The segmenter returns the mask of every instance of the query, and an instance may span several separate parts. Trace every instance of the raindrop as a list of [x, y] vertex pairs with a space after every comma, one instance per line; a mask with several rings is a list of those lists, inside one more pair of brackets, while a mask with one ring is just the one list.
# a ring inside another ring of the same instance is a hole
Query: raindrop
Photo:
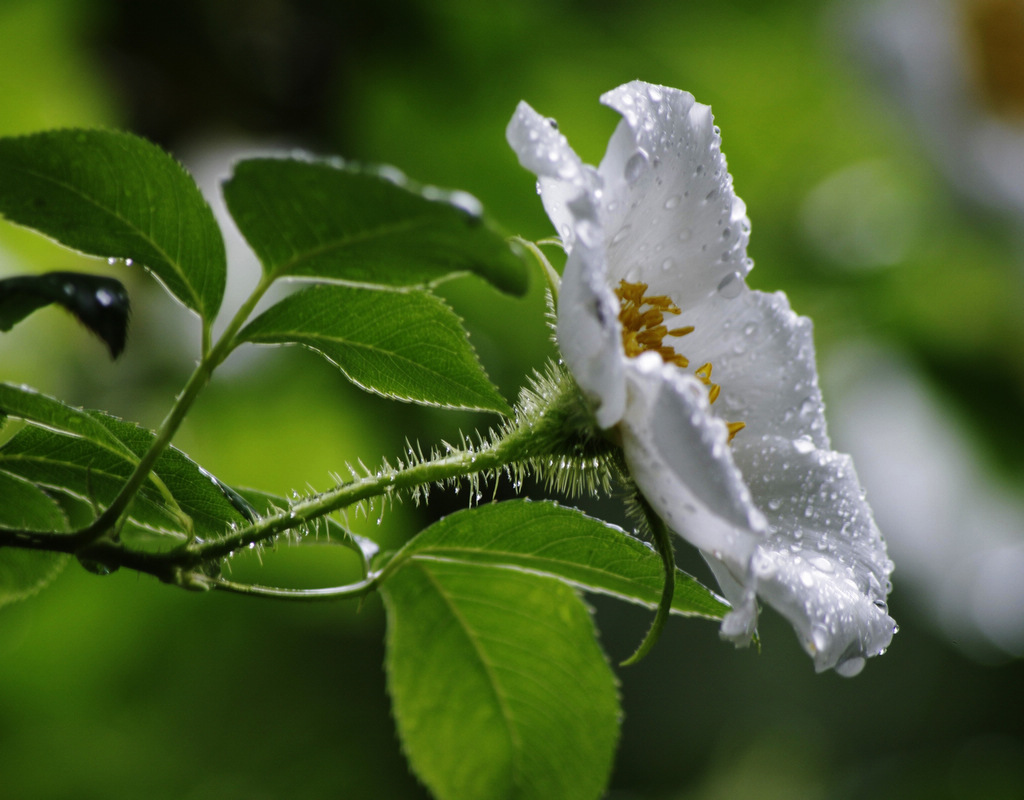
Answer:
[[627, 236], [630, 230], [631, 226], [628, 224], [626, 224], [616, 233], [611, 242], [612, 245], [616, 245], [622, 242]]
[[830, 644], [831, 638], [830, 634], [823, 626], [815, 625], [811, 631], [811, 640], [816, 651], [819, 652], [826, 650]]
[[742, 290], [743, 285], [741, 276], [736, 272], [731, 272], [723, 278], [718, 285], [717, 290], [725, 299], [732, 299], [738, 297]]
[[108, 265], [114, 265], [116, 264], [118, 259], [115, 257], [108, 257], [107, 260]]
[[101, 576], [109, 575], [118, 570], [119, 566], [115, 564], [111, 565], [95, 559], [79, 556], [78, 559], [82, 567], [91, 573]]
[[756, 333], [757, 329], [757, 325], [752, 322], [746, 325], [743, 330], [744, 335], [748, 337], [752, 337]]
[[777, 570], [776, 566], [769, 557], [758, 551], [752, 560], [752, 567], [755, 574], [758, 578], [766, 579], [772, 576]]
[[678, 207], [682, 199], [680, 195], [676, 194], [666, 199], [664, 205], [665, 209], [671, 210], [672, 209]]
[[579, 240], [587, 247], [595, 247], [600, 243], [601, 231], [591, 221], [585, 220], [577, 225], [576, 235]]
[[661, 91], [658, 87], [650, 86], [648, 89], [648, 95], [651, 101], [657, 103], [661, 101], [663, 96]]
[[624, 170], [624, 176], [627, 182], [632, 183], [636, 181], [642, 174], [648, 165], [648, 154], [642, 149], [638, 149], [626, 162]]
[[799, 579], [803, 586], [807, 588], [812, 588], [814, 584], [814, 579], [810, 572], [806, 571], [800, 573]]
[[127, 258], [124, 260], [124, 264], [129, 267], [133, 265], [133, 263], [134, 263], [132, 258]]
[[862, 671], [865, 665], [865, 658], [856, 656], [836, 665], [835, 670], [838, 674], [844, 677], [854, 677]]
[[673, 268], [675, 264], [674, 260], [671, 258], [666, 258], [663, 262], [661, 266], [663, 271], [667, 271]]
[[816, 448], [814, 442], [809, 437], [803, 436], [793, 441], [793, 444], [798, 453], [805, 454], [813, 452]]
[[107, 307], [113, 304], [116, 298], [107, 290], [102, 288], [96, 291], [95, 296], [96, 301], [100, 306]]

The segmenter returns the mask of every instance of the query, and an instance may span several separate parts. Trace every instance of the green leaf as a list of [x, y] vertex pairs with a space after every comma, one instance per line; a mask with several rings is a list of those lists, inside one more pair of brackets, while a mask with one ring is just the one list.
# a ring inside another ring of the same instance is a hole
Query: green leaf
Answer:
[[[103, 509], [113, 500], [154, 438], [153, 432], [101, 412], [76, 409], [25, 387], [0, 384], [0, 413], [31, 422], [0, 448], [0, 468], [40, 485], [86, 498]], [[167, 448], [158, 460], [153, 473], [128, 509], [136, 536], [163, 540], [167, 532], [213, 536], [221, 534], [231, 524], [245, 524], [244, 510], [223, 484], [174, 447]]]
[[[58, 532], [67, 531], [67, 520], [59, 505], [41, 489], [18, 477], [0, 471], [0, 526], [15, 530]], [[0, 606], [29, 597], [50, 583], [67, 563], [68, 555], [35, 550], [23, 550], [9, 547], [0, 549]]]
[[601, 796], [611, 769], [620, 720], [615, 678], [596, 641], [589, 613], [572, 588], [559, 581], [521, 571], [415, 558], [407, 562], [381, 587], [388, 615], [386, 670], [398, 729], [412, 768], [439, 800], [463, 800], [467, 798], [590, 800]]
[[35, 229], [66, 246], [91, 255], [130, 260], [147, 267], [182, 302], [206, 320], [212, 320], [220, 306], [226, 279], [226, 260], [223, 241], [214, 216], [191, 177], [170, 155], [148, 141], [127, 133], [99, 130], [61, 130], [0, 139], [0, 213], [12, 222]]
[[123, 457], [131, 458], [133, 454], [113, 433], [93, 416], [82, 409], [69, 406], [56, 399], [41, 393], [29, 387], [0, 383], [0, 415], [13, 417], [71, 434], [91, 442], [96, 446], [109, 450]]
[[0, 330], [6, 331], [36, 310], [56, 302], [73, 314], [86, 327], [101, 338], [108, 347], [112, 358], [117, 358], [123, 350], [126, 342], [130, 306], [127, 292], [121, 282], [109, 277], [70, 272], [52, 272], [40, 275], [21, 276], [0, 280]]
[[[408, 558], [444, 559], [483, 565], [502, 565], [554, 576], [587, 590], [613, 596], [653, 608], [659, 603], [664, 582], [664, 567], [660, 556], [651, 546], [634, 538], [621, 529], [572, 509], [546, 501], [511, 500], [458, 511], [432, 525], [409, 542], [394, 558], [400, 562]], [[672, 611], [677, 614], [720, 619], [730, 610], [729, 606], [690, 575], [677, 569]]]
[[373, 290], [333, 285], [316, 285], [292, 295], [277, 303], [248, 325], [239, 335], [240, 340], [263, 344], [296, 343], [320, 353], [342, 370], [347, 377], [362, 388], [389, 397], [433, 405], [512, 413], [509, 407], [485, 374], [458, 318], [440, 298], [418, 291]]
[[472, 208], [477, 201], [464, 193], [448, 193], [415, 187], [395, 170], [372, 171], [336, 162], [278, 159], [256, 159], [239, 162], [223, 189], [226, 203], [237, 225], [261, 261], [267, 277], [298, 276], [365, 284], [410, 287], [432, 283], [457, 273], [473, 272], [507, 293], [522, 295], [527, 288], [527, 268], [520, 254]]

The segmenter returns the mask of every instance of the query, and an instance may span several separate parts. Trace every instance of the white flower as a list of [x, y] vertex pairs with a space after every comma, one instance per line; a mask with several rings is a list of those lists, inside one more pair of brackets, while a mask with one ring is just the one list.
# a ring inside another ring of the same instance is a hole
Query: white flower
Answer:
[[998, 0], [986, 2], [954, 2], [950, 0], [873, 0], [866, 2], [837, 5], [837, 28], [852, 43], [855, 57], [892, 93], [902, 112], [909, 115], [931, 157], [957, 189], [982, 205], [1006, 212], [1019, 222], [1024, 212], [1024, 76], [1020, 54], [1024, 44], [1024, 9], [1018, 0]]
[[885, 610], [891, 564], [848, 456], [831, 451], [826, 432], [809, 320], [793, 314], [784, 295], [750, 291], [743, 278], [752, 265], [745, 252], [750, 229], [742, 201], [735, 196], [709, 108], [678, 90], [633, 81], [604, 95], [601, 101], [623, 115], [598, 169], [583, 164], [553, 123], [522, 102], [508, 127], [507, 136], [521, 163], [538, 176], [542, 200], [569, 253], [559, 293], [557, 335], [563, 358], [590, 404], [598, 425], [621, 440], [631, 473], [644, 497], [671, 528], [704, 553], [733, 609], [723, 622], [721, 635], [739, 644], [749, 643], [757, 622], [756, 595], [790, 619], [819, 671], [833, 667], [850, 676], [889, 644], [896, 624]]

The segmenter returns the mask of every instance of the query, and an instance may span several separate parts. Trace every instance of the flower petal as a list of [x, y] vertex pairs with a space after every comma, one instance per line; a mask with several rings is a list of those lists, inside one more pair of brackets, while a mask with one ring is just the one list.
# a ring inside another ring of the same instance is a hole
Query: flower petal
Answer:
[[602, 179], [603, 201], [602, 213], [609, 250], [609, 282], [615, 286], [621, 278], [648, 283], [653, 294], [670, 294], [682, 309], [697, 305], [721, 285], [746, 275], [752, 264], [745, 254], [750, 228], [743, 202], [736, 197], [709, 106], [697, 103], [688, 92], [634, 81], [602, 95], [602, 101], [623, 115], [598, 171]]
[[557, 338], [562, 357], [591, 406], [599, 428], [610, 428], [620, 421], [625, 411], [627, 390], [624, 375], [626, 360], [621, 340], [621, 328], [618, 320], [619, 304], [606, 283], [605, 251], [603, 247], [589, 245], [583, 236], [571, 250], [563, 273], [558, 301]]
[[732, 461], [725, 424], [711, 413], [705, 388], [696, 378], [664, 363], [658, 354], [647, 353], [626, 363], [627, 411], [619, 428], [630, 473], [652, 507], [672, 530], [725, 565], [739, 583], [747, 584], [750, 558], [767, 529], [765, 519], [755, 507], [739, 471]]
[[570, 207], [571, 203], [582, 195], [589, 195], [598, 180], [593, 169], [584, 164], [569, 144], [565, 136], [559, 132], [555, 121], [539, 114], [525, 102], [520, 102], [506, 129], [506, 138], [518, 157], [520, 164], [538, 177], [538, 183], [545, 208], [568, 250], [575, 241], [577, 220]]
[[818, 448], [829, 448], [822, 397], [818, 383], [811, 319], [794, 314], [784, 293], [767, 294], [744, 289], [733, 299], [716, 292], [704, 304], [687, 312], [679, 321], [695, 327], [678, 348], [697, 363], [710, 362], [713, 366], [712, 379], [723, 387], [715, 406], [717, 413], [730, 421], [743, 421], [747, 426], [738, 436], [735, 443], [770, 434], [789, 439], [807, 438]]
[[790, 620], [820, 672], [833, 667], [844, 676], [859, 673], [865, 658], [882, 653], [890, 642], [896, 626], [886, 607], [892, 565], [849, 456], [815, 447], [807, 440], [790, 441], [779, 437], [766, 437], [734, 447], [734, 459], [743, 472], [754, 501], [768, 519], [770, 531], [753, 556], [752, 565], [758, 596]]

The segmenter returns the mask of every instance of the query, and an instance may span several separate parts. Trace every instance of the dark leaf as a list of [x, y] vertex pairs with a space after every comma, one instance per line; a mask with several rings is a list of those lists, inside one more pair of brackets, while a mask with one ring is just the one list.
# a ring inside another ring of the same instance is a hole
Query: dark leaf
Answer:
[[0, 280], [0, 330], [6, 331], [37, 309], [56, 303], [68, 310], [83, 324], [102, 339], [109, 349], [112, 358], [117, 358], [125, 347], [130, 309], [129, 298], [122, 282], [110, 277], [70, 272], [51, 272], [40, 275], [16, 277]]

